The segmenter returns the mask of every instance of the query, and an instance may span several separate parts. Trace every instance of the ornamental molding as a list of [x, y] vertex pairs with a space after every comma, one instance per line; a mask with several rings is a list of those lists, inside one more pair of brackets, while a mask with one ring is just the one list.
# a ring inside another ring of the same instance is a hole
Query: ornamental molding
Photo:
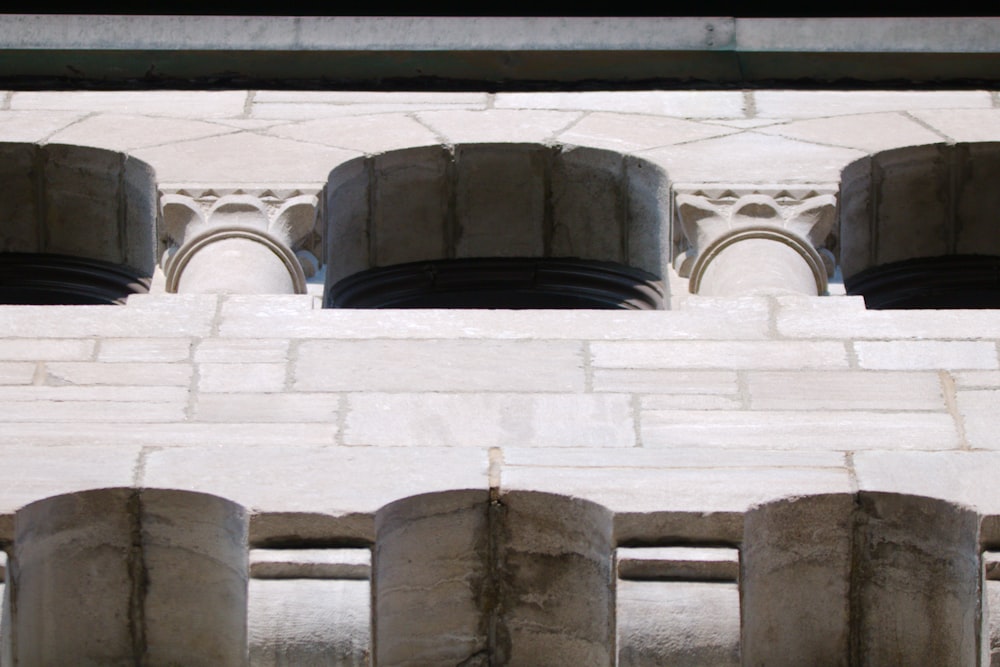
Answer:
[[295, 257], [306, 279], [316, 273], [321, 264], [322, 250], [320, 201], [318, 188], [260, 189], [223, 188], [179, 188], [159, 191], [162, 215], [159, 235], [161, 264], [167, 272], [177, 256], [188, 256], [185, 246], [201, 245], [206, 238], [224, 234], [232, 235], [233, 230], [245, 230], [246, 238], [257, 237], [267, 245], [283, 246], [282, 257]]
[[743, 229], [750, 230], [773, 229], [778, 234], [802, 241], [817, 252], [828, 276], [833, 276], [836, 262], [834, 253], [838, 244], [836, 231], [838, 189], [836, 184], [814, 184], [790, 186], [764, 185], [702, 185], [680, 184], [673, 187], [674, 208], [678, 224], [674, 225], [673, 248], [673, 266], [681, 277], [690, 277], [696, 263], [707, 249], [718, 246], [716, 242], [723, 238], [738, 238], [733, 234]]

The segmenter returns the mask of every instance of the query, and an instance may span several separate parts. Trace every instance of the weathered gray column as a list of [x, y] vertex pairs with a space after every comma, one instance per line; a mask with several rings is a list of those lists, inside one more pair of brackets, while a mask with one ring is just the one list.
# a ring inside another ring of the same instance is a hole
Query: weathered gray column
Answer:
[[201, 199], [175, 193], [163, 195], [164, 240], [169, 246], [162, 258], [168, 292], [196, 293], [271, 294], [305, 293], [306, 268], [312, 275], [319, 263], [307, 247], [314, 239], [316, 196], [298, 194], [278, 205], [248, 194], [231, 194], [216, 198]]
[[846, 494], [810, 496], [779, 501], [753, 508], [745, 517], [742, 556], [742, 656], [744, 665], [795, 666], [842, 666], [850, 664], [850, 628], [851, 536], [854, 498]]
[[584, 500], [543, 493], [520, 491], [503, 494], [498, 534], [502, 536], [497, 553], [497, 569], [501, 578], [495, 642], [496, 664], [525, 665], [567, 665], [610, 666], [615, 664], [615, 588], [612, 513], [603, 506]]
[[247, 514], [241, 506], [219, 497], [185, 491], [113, 488], [57, 496], [32, 503], [18, 511], [15, 518], [15, 543], [10, 563], [12, 653], [15, 665], [136, 665], [237, 666], [247, 665], [246, 603], [247, 599]]
[[718, 186], [710, 190], [690, 187], [679, 191], [675, 198], [682, 236], [677, 234], [674, 251], [675, 266], [680, 276], [689, 278], [689, 293], [712, 296], [795, 293], [813, 296], [826, 293], [828, 276], [834, 269], [832, 254], [825, 248], [835, 223], [836, 200], [834, 194], [817, 194], [815, 189], [801, 188], [794, 194], [786, 190], [774, 189], [759, 191], [748, 186], [729, 188]]
[[487, 491], [455, 491], [422, 495], [401, 499], [380, 509], [375, 516], [376, 541], [373, 562], [373, 628], [375, 664], [384, 666], [404, 664], [423, 665], [488, 665], [490, 574], [488, 570], [490, 544], [488, 528], [489, 497]]
[[981, 606], [982, 576], [979, 546], [979, 517], [975, 511], [944, 500], [899, 494], [862, 492], [855, 541], [854, 605], [852, 611], [855, 627], [856, 665], [977, 665], [979, 659], [981, 635]]

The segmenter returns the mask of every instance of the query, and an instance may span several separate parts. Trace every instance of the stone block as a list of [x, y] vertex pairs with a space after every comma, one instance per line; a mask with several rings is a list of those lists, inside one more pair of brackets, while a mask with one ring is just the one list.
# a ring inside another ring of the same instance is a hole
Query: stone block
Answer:
[[462, 340], [440, 341], [361, 340], [357, 341], [305, 341], [300, 345], [293, 369], [294, 389], [304, 391], [582, 391], [584, 382], [580, 344], [571, 342]]
[[191, 355], [192, 340], [187, 338], [118, 338], [114, 339], [101, 339], [97, 355], [97, 360], [103, 362], [173, 362], [189, 360]]
[[938, 91], [816, 91], [758, 90], [753, 93], [758, 117], [783, 118], [808, 117], [822, 117], [848, 114], [929, 109], [955, 109], [969, 108], [988, 109], [992, 104], [986, 91], [952, 91], [945, 93]]
[[[449, 215], [451, 189], [449, 164], [452, 158], [442, 146], [432, 146], [425, 148], [397, 151], [374, 157], [372, 168], [372, 231], [374, 242], [372, 266], [381, 266], [446, 257], [451, 234]], [[334, 216], [338, 215], [337, 210], [331, 210]]]
[[54, 362], [45, 364], [45, 384], [56, 385], [70, 384], [81, 385], [161, 386], [190, 386], [193, 370], [189, 363], [150, 363], [128, 362], [113, 363], [87, 362]]
[[772, 449], [789, 449], [812, 448], [846, 451], [869, 449], [950, 449], [960, 445], [954, 420], [947, 413], [884, 412], [849, 410], [815, 413], [796, 411], [719, 411], [649, 410], [640, 415], [640, 437], [644, 447], [742, 447]]
[[638, 116], [630, 113], [592, 112], [558, 135], [559, 142], [626, 152], [631, 152], [736, 133], [738, 129], [711, 124], [654, 115]]
[[[275, 136], [359, 151], [369, 154], [376, 154], [418, 146], [438, 145], [440, 141], [435, 133], [408, 115], [400, 113], [388, 113], [368, 114], [361, 110], [361, 115], [344, 116], [325, 118], [327, 109], [320, 109], [315, 118], [289, 124], [280, 124], [268, 129], [267, 133]], [[253, 107], [254, 115], [268, 116], [279, 111], [279, 107], [258, 102], [260, 94], [280, 91], [258, 91]], [[280, 108], [291, 109], [292, 105], [280, 105]], [[316, 108], [313, 104], [306, 102], [312, 108]]]
[[991, 341], [863, 341], [853, 343], [859, 366], [866, 369], [903, 370], [965, 369], [993, 370], [998, 368], [997, 347]]
[[805, 119], [758, 129], [762, 133], [873, 152], [914, 145], [938, 143], [943, 139], [941, 135], [916, 122], [903, 113], [871, 113], [864, 116], [842, 116]]
[[288, 393], [202, 393], [196, 398], [192, 418], [198, 421], [219, 422], [302, 422], [335, 423], [338, 415], [338, 394]]
[[736, 371], [721, 370], [715, 371], [695, 371], [659, 369], [595, 368], [592, 373], [593, 392], [617, 392], [650, 394], [691, 395], [695, 400], [703, 396], [707, 398], [717, 394], [733, 398], [738, 392]]
[[6, 338], [0, 345], [0, 360], [8, 361], [26, 361], [30, 360], [47, 361], [64, 361], [87, 360], [93, 358], [96, 343], [92, 340], [54, 339], [38, 339]]
[[929, 410], [944, 411], [946, 407], [939, 376], [935, 373], [828, 371], [817, 372], [801, 371], [796, 372], [782, 371], [749, 371], [746, 376], [751, 408], [767, 410]]
[[550, 144], [561, 129], [569, 126], [582, 115], [576, 111], [538, 111], [522, 112], [499, 109], [477, 110], [446, 110], [418, 110], [416, 117], [420, 122], [434, 130], [444, 143], [454, 144], [490, 142], [502, 143], [529, 142], [537, 144]]
[[1000, 416], [997, 409], [1000, 404], [1000, 389], [990, 389], [988, 390], [960, 390], [956, 395], [958, 408], [964, 426], [966, 439], [970, 447], [986, 449], [1000, 449]]
[[6, 401], [0, 398], [0, 412], [16, 414], [19, 422], [38, 422], [53, 423], [60, 422], [77, 423], [92, 422], [111, 423], [175, 422], [184, 420], [185, 415], [186, 401], [145, 403], [140, 405], [133, 401], [70, 401], [60, 400]]
[[190, 118], [168, 118], [158, 115], [154, 117], [121, 113], [110, 110], [89, 117], [53, 133], [48, 139], [53, 142], [85, 145], [126, 152], [134, 149], [234, 132], [239, 129], [226, 125]]
[[1000, 371], [957, 371], [950, 374], [959, 389], [993, 388], [1000, 389]]
[[260, 339], [205, 338], [198, 342], [194, 352], [194, 361], [199, 362], [230, 363], [244, 363], [252, 360], [255, 363], [282, 363], [287, 361], [289, 352], [289, 341], [269, 338]]
[[545, 248], [546, 200], [546, 172], [548, 168], [549, 150], [541, 146], [510, 144], [477, 144], [457, 147], [455, 155], [455, 257], [542, 257]]
[[247, 91], [148, 91], [19, 91], [12, 96], [10, 108], [17, 110], [76, 110], [94, 112], [109, 112], [197, 118], [214, 117], [239, 117], [243, 115]]
[[617, 394], [585, 395], [538, 394], [471, 394], [415, 393], [382, 394], [349, 394], [344, 438], [345, 444], [371, 446], [434, 446], [457, 447], [478, 446], [632, 447], [636, 442], [629, 396]]
[[26, 385], [32, 383], [37, 367], [35, 363], [29, 362], [21, 362], [13, 361], [11, 362], [0, 362], [0, 385]]
[[648, 271], [666, 281], [669, 262], [670, 237], [666, 231], [670, 223], [670, 189], [666, 171], [652, 161], [628, 156], [625, 161], [627, 228], [626, 250], [627, 264]]
[[847, 356], [843, 344], [836, 342], [818, 342], [764, 341], [760, 342], [700, 341], [641, 342], [626, 341], [622, 342], [595, 342], [590, 345], [594, 368], [677, 369], [847, 369]]
[[938, 131], [952, 142], [984, 142], [995, 141], [1000, 134], [1000, 116], [995, 109], [968, 109], [951, 108], [947, 109], [915, 109], [910, 111], [910, 115]]
[[198, 392], [259, 392], [266, 393], [282, 391], [285, 387], [287, 370], [285, 364], [243, 362], [245, 363], [198, 363]]
[[88, 112], [80, 111], [54, 111], [24, 110], [20, 111], [0, 110], [0, 138], [5, 142], [42, 142], [55, 133], [62, 129], [72, 125], [85, 117]]
[[159, 403], [183, 403], [187, 401], [188, 388], [177, 386], [124, 386], [102, 385], [91, 386], [83, 385], [34, 385], [26, 387], [0, 387], [0, 401], [11, 403], [16, 402], [50, 402], [55, 403], [80, 401], [98, 403], [102, 402], [117, 403], [132, 403], [139, 404], [127, 409], [142, 410], [146, 404]]
[[313, 423], [304, 424], [290, 423], [231, 423], [143, 422], [130, 426], [128, 421], [111, 423], [97, 421], [80, 423], [64, 422], [30, 422], [12, 421], [6, 423], [0, 433], [0, 446], [31, 442], [41, 447], [68, 445], [94, 445], [170, 447], [189, 447], [211, 445], [269, 446], [286, 445], [291, 441], [302, 447], [334, 445], [337, 426]]
[[738, 395], [721, 395], [687, 394], [682, 393], [674, 395], [668, 394], [660, 394], [640, 397], [640, 411], [661, 410], [725, 410], [740, 409], [744, 407], [744, 400]]
[[678, 90], [674, 91], [613, 91], [505, 93], [497, 94], [494, 104], [495, 108], [514, 109], [537, 109], [588, 110], [689, 118], [740, 118], [745, 115], [743, 97], [739, 91], [698, 91]]
[[[153, 297], [154, 308], [132, 305], [132, 296], [128, 307], [106, 306], [75, 306], [68, 308], [41, 306], [0, 307], [0, 322], [6, 336], [21, 338], [68, 338], [106, 337], [110, 338], [135, 337], [163, 338], [170, 337], [204, 336], [210, 333], [215, 310], [214, 298], [210, 309], [202, 309], [198, 303], [189, 300], [172, 303]], [[8, 339], [4, 345], [14, 342]]]

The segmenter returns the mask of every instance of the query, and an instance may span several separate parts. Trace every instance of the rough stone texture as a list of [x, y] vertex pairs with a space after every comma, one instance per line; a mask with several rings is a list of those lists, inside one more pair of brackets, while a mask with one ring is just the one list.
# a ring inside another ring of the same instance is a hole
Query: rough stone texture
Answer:
[[[281, 552], [269, 579], [251, 579], [247, 603], [250, 664], [400, 663], [417, 654], [427, 662], [539, 664], [704, 664], [973, 664], [996, 647], [996, 630], [976, 648], [977, 618], [997, 626], [995, 580], [980, 587], [980, 550], [999, 545], [1000, 311], [868, 311], [861, 297], [761, 295], [740, 298], [695, 296], [671, 265], [681, 235], [674, 198], [685, 183], [796, 192], [826, 182], [838, 194], [840, 217], [825, 244], [840, 267], [830, 286], [871, 264], [926, 253], [995, 252], [1000, 112], [990, 91], [700, 91], [433, 93], [326, 91], [15, 91], [0, 98], [0, 136], [1, 146], [0, 250], [34, 250], [43, 215], [60, 247], [156, 255], [157, 187], [217, 199], [250, 189], [275, 202], [324, 187], [313, 245], [323, 265], [303, 295], [165, 295], [163, 270], [149, 262], [153, 294], [132, 296], [125, 307], [0, 306], [0, 544], [16, 555], [28, 545], [23, 506], [55, 496], [110, 488], [207, 492], [247, 507], [250, 527], [234, 553], [255, 553], [259, 576], [268, 576], [261, 552]], [[571, 255], [623, 262], [663, 278], [671, 311], [324, 311], [321, 288], [365, 268], [405, 261], [475, 255]], [[68, 616], [70, 629], [97, 622], [91, 639], [124, 631], [101, 612], [126, 585], [121, 578], [81, 579], [72, 567], [53, 579], [72, 587], [96, 581], [84, 616], [64, 600], [43, 611]], [[202, 555], [215, 538], [204, 513], [177, 512], [178, 546]], [[169, 590], [150, 580], [149, 601], [170, 612], [211, 589], [188, 578]], [[625, 557], [640, 550], [644, 580], [613, 578], [611, 554]], [[331, 547], [374, 552], [371, 595], [365, 565], [329, 560]], [[97, 528], [80, 533], [95, 544], [129, 550], [132, 541]], [[40, 209], [35, 195], [45, 174], [63, 211]], [[677, 556], [681, 547], [727, 553], [717, 562]], [[0, 652], [11, 652], [11, 608], [0, 619]], [[150, 642], [174, 623], [150, 609]], [[856, 39], [838, 23], [815, 39]], [[160, 568], [167, 556], [164, 545], [149, 550], [149, 567]], [[130, 157], [67, 146], [73, 143], [129, 151]], [[109, 233], [91, 219], [113, 213], [118, 227]], [[252, 279], [261, 268], [243, 258], [233, 264]], [[95, 515], [103, 526], [125, 521], [112, 511]], [[455, 642], [442, 642], [438, 624], [456, 629]]]

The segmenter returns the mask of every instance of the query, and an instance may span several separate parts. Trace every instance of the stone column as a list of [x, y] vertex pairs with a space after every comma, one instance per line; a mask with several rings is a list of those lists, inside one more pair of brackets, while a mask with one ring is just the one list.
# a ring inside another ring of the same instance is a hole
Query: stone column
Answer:
[[486, 491], [455, 491], [414, 496], [396, 501], [380, 509], [375, 518], [376, 539], [373, 562], [373, 633], [376, 665], [422, 664], [429, 665], [487, 665], [489, 645], [490, 575], [488, 569], [490, 545], [489, 532], [489, 499]]
[[735, 296], [757, 294], [799, 293], [813, 296], [826, 293], [828, 276], [834, 271], [833, 254], [824, 246], [833, 242], [836, 202], [834, 194], [818, 194], [811, 189], [793, 194], [786, 190], [750, 191], [745, 188], [709, 190], [696, 188], [678, 192], [674, 198], [683, 236], [677, 235], [674, 248], [675, 266], [680, 276], [689, 278], [689, 293], [711, 296]]
[[615, 580], [613, 564], [613, 535], [612, 514], [607, 508], [585, 500], [537, 492], [519, 491], [501, 496], [502, 510], [497, 533], [504, 538], [498, 544], [496, 567], [500, 575], [499, 602], [495, 634], [496, 665], [581, 665], [610, 667], [615, 664]]
[[311, 194], [297, 194], [284, 199], [240, 193], [227, 194], [220, 197], [203, 194], [199, 198], [186, 193], [163, 194], [164, 240], [168, 247], [162, 258], [168, 292], [194, 293], [287, 294], [305, 293], [306, 279], [317, 270], [319, 262], [312, 253], [316, 242], [315, 228], [317, 197]]
[[857, 665], [979, 665], [982, 636], [981, 617], [982, 574], [979, 542], [979, 518], [977, 512], [943, 500], [901, 494], [862, 492], [854, 549], [856, 565], [852, 613], [856, 628]]
[[245, 666], [247, 662], [246, 604], [247, 600], [247, 514], [241, 506], [216, 496], [184, 491], [112, 488], [56, 496], [32, 503], [18, 511], [15, 518], [15, 542], [10, 564], [11, 640], [14, 665], [136, 665]]

